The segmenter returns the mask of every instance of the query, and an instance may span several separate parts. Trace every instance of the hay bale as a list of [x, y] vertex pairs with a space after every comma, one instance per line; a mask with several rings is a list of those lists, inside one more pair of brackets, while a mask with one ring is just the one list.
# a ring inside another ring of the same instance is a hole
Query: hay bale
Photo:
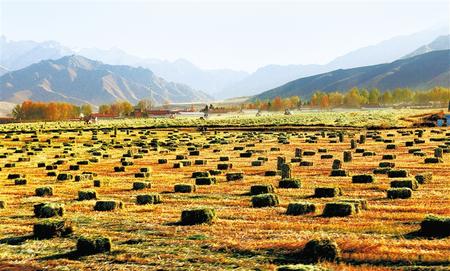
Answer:
[[419, 186], [417, 180], [413, 179], [414, 180], [397, 180], [391, 181], [390, 186], [393, 188], [402, 188], [404, 187], [409, 188], [412, 190], [417, 190]]
[[135, 190], [142, 190], [147, 188], [151, 188], [151, 183], [149, 182], [143, 181], [139, 181], [137, 182], [133, 182], [133, 184], [132, 189]]
[[288, 215], [301, 215], [309, 213], [314, 213], [316, 209], [316, 205], [312, 203], [306, 202], [296, 202], [294, 203], [289, 203], [286, 213]]
[[284, 265], [277, 268], [276, 271], [330, 271], [332, 270], [328, 269], [315, 265], [297, 264], [293, 265]]
[[98, 200], [95, 205], [94, 208], [95, 211], [111, 211], [117, 209], [122, 209], [123, 207], [123, 203], [122, 201], [110, 200]]
[[15, 179], [14, 182], [15, 185], [25, 185], [27, 184], [27, 180], [26, 179], [18, 178], [20, 179]]
[[265, 194], [269, 193], [273, 193], [275, 189], [274, 188], [271, 184], [259, 184], [257, 185], [252, 185], [250, 189], [250, 194], [253, 195]]
[[101, 180], [94, 180], [93, 182], [93, 186], [96, 187], [101, 187], [102, 185], [102, 184]]
[[330, 203], [326, 203], [324, 210], [322, 215], [325, 217], [341, 217], [353, 215], [356, 211], [355, 206], [353, 203], [343, 202], [332, 202]]
[[291, 179], [283, 179], [279, 181], [279, 188], [301, 188], [301, 183], [300, 179], [295, 179], [289, 178]]
[[412, 190], [409, 188], [391, 188], [387, 190], [387, 198], [392, 199], [406, 199], [411, 197], [412, 195]]
[[63, 204], [55, 203], [40, 203], [34, 205], [34, 213], [37, 218], [48, 218], [56, 216], [63, 216], [65, 211], [64, 206]]
[[90, 255], [107, 252], [111, 251], [112, 244], [110, 239], [106, 237], [80, 237], [77, 241], [76, 250], [78, 255]]
[[384, 168], [393, 168], [395, 167], [395, 163], [391, 162], [380, 162], [379, 165], [379, 167]]
[[263, 161], [259, 160], [256, 160], [251, 162], [251, 166], [255, 167], [258, 166], [262, 166], [263, 165]]
[[222, 174], [222, 171], [220, 170], [216, 170], [212, 169], [208, 171], [212, 176], [214, 176]]
[[227, 170], [232, 169], [232, 164], [230, 163], [221, 163], [217, 165], [217, 169], [220, 170]]
[[368, 203], [366, 199], [341, 199], [337, 201], [341, 202], [350, 203], [354, 205], [355, 206], [355, 210], [357, 213], [361, 211], [359, 210], [367, 210], [368, 208]]
[[161, 198], [160, 194], [156, 193], [151, 193], [153, 194], [149, 194], [137, 195], [136, 199], [136, 203], [139, 205], [152, 204], [157, 204], [161, 203]]
[[148, 172], [138, 172], [134, 174], [134, 177], [137, 178], [146, 178], [150, 177], [150, 173]]
[[284, 179], [288, 179], [292, 178], [292, 172], [291, 165], [290, 163], [286, 163], [281, 165], [281, 178]]
[[416, 175], [415, 178], [419, 184], [423, 184], [431, 181], [433, 177], [432, 172], [424, 172]]
[[300, 164], [300, 166], [313, 166], [313, 162], [311, 161], [301, 161]]
[[419, 232], [423, 235], [431, 237], [445, 237], [450, 236], [450, 217], [439, 216], [433, 215], [427, 215], [421, 223], [420, 225], [421, 227]]
[[57, 176], [57, 180], [60, 181], [70, 180], [74, 178], [73, 177], [71, 173], [59, 173]]
[[9, 173], [7, 177], [7, 178], [11, 180], [14, 179], [25, 178], [25, 174], [15, 173]]
[[226, 176], [226, 180], [229, 181], [243, 180], [244, 178], [244, 173], [240, 172], [234, 172], [232, 173], [227, 173]]
[[114, 168], [114, 172], [125, 172], [125, 166], [115, 166]]
[[53, 194], [53, 188], [48, 186], [44, 186], [46, 187], [40, 187], [36, 188], [35, 192], [36, 196], [44, 197], [45, 196], [52, 196]]
[[268, 193], [267, 194], [263, 194], [257, 195], [252, 197], [251, 201], [252, 203], [252, 207], [256, 208], [267, 207], [277, 206], [279, 204], [279, 200], [277, 195], [276, 194]]
[[295, 151], [295, 157], [300, 158], [302, 157], [302, 149], [300, 148], [296, 148]]
[[390, 170], [388, 173], [388, 177], [391, 178], [398, 178], [407, 177], [409, 176], [409, 172], [406, 170], [401, 169], [397, 170]]
[[168, 160], [166, 159], [158, 159], [158, 164], [167, 164], [168, 162]]
[[340, 188], [336, 187], [317, 187], [316, 189], [315, 187], [314, 197], [319, 197], [317, 198], [326, 197], [335, 197], [343, 194]]
[[392, 169], [390, 168], [377, 168], [373, 170], [373, 174], [386, 174]]
[[175, 184], [174, 187], [174, 192], [183, 193], [189, 193], [194, 192], [196, 191], [196, 187], [195, 185], [187, 184]]
[[344, 151], [343, 154], [343, 158], [344, 162], [351, 162], [352, 160], [352, 152], [350, 151]]
[[198, 159], [194, 161], [194, 165], [206, 165], [208, 164], [206, 159]]
[[330, 176], [335, 177], [344, 177], [349, 176], [349, 175], [346, 170], [340, 169], [332, 169], [332, 172], [331, 170]]
[[212, 223], [216, 217], [216, 214], [214, 209], [210, 208], [197, 208], [195, 209], [183, 210], [181, 216], [181, 224], [186, 225], [194, 225], [206, 223]]
[[333, 160], [332, 167], [333, 170], [340, 169], [342, 168], [342, 161], [338, 159], [334, 159], [336, 160]]
[[0, 200], [0, 209], [5, 209], [7, 206], [6, 201], [2, 200]]
[[301, 254], [303, 259], [312, 263], [316, 263], [320, 261], [339, 261], [341, 257], [341, 253], [339, 248], [336, 242], [330, 239], [313, 239], [306, 243], [303, 250]]
[[443, 163], [443, 160], [441, 158], [433, 157], [427, 157], [429, 158], [425, 158], [424, 163], [426, 164], [430, 164]]
[[219, 156], [219, 161], [229, 161], [230, 160], [229, 156], [221, 156], [220, 158]]
[[191, 178], [207, 177], [210, 177], [210, 173], [208, 171], [204, 172], [200, 171], [196, 171], [198, 172], [193, 172], [191, 176]]
[[280, 157], [277, 157], [277, 170], [281, 170], [282, 166], [282, 165], [286, 163], [286, 157], [282, 156], [278, 156]]
[[443, 156], [443, 149], [441, 148], [435, 148], [434, 151], [434, 157], [437, 158], [442, 158]]
[[198, 177], [200, 178], [196, 178], [195, 183], [197, 185], [211, 185], [216, 183], [216, 178], [214, 177]]
[[88, 200], [97, 199], [97, 194], [95, 190], [82, 190], [78, 191], [78, 199], [79, 201]]
[[73, 230], [70, 224], [66, 223], [66, 221], [62, 220], [45, 219], [45, 220], [37, 222], [37, 223], [33, 225], [33, 236], [39, 239], [49, 239], [55, 237], [59, 237], [66, 236], [72, 233], [74, 231]]
[[374, 176], [369, 174], [364, 174], [360, 175], [356, 175], [352, 176], [352, 183], [373, 183], [375, 180]]
[[278, 173], [278, 171], [272, 170], [268, 171], [265, 171], [264, 176], [276, 176]]

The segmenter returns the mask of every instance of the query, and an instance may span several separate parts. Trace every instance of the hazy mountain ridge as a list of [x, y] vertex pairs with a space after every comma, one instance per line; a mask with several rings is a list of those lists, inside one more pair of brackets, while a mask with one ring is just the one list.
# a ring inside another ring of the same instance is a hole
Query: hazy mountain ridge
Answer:
[[123, 65], [109, 65], [80, 56], [73, 55], [54, 60], [45, 60], [20, 70], [8, 73], [0, 77], [0, 100], [18, 103], [27, 99], [46, 101], [65, 101], [78, 104], [89, 103], [96, 105], [113, 102], [119, 100], [124, 100], [134, 103], [141, 99], [147, 98], [161, 104], [167, 101], [176, 102], [206, 101], [212, 98], [200, 91], [196, 91], [185, 85], [166, 81], [158, 77], [151, 71], [142, 67], [137, 68]]
[[403, 59], [408, 58], [422, 54], [434, 51], [441, 50], [446, 50], [450, 49], [450, 34], [448, 35], [443, 35], [438, 37], [430, 43], [422, 46], [417, 49], [414, 51], [401, 58]]
[[338, 91], [345, 91], [353, 87], [366, 88], [379, 88], [381, 91], [401, 87], [407, 87], [415, 89], [429, 88], [435, 86], [443, 86], [450, 87], [450, 50], [441, 50], [419, 55], [411, 58], [399, 60], [390, 63], [347, 69], [341, 69], [326, 73], [298, 79], [281, 86], [255, 96], [254, 98], [263, 99], [271, 99], [276, 96], [287, 97], [296, 95], [305, 98], [309, 98], [314, 91], [319, 90], [327, 92]]

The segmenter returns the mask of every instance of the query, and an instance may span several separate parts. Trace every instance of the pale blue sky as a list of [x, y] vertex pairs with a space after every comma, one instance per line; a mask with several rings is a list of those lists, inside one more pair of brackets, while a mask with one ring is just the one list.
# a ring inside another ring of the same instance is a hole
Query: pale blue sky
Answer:
[[91, 47], [106, 48], [117, 47], [137, 56], [173, 60], [183, 57], [203, 68], [230, 68], [252, 71], [258, 67], [269, 64], [294, 64], [325, 63], [351, 50], [374, 44], [394, 36], [413, 33], [437, 24], [449, 24], [450, 1], [433, 2], [425, 1], [412, 3], [407, 1], [347, 2], [338, 1], [328, 2], [313, 2], [299, 1], [295, 2], [265, 1], [199, 2], [181, 1], [150, 2], [90, 1], [69, 2], [53, 1], [49, 2], [39, 1], [25, 2], [0, 0], [1, 18], [0, 33], [12, 40], [55, 40], [70, 47]]

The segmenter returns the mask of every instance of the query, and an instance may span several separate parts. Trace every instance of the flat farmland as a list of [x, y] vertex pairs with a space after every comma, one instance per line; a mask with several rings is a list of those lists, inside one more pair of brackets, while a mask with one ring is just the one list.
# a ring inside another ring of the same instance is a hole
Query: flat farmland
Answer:
[[[450, 265], [450, 243], [448, 237], [424, 236], [420, 234], [421, 223], [428, 214], [450, 217], [450, 131], [446, 128], [427, 128], [367, 129], [363, 126], [345, 127], [278, 128], [270, 130], [216, 127], [200, 131], [193, 128], [143, 127], [112, 121], [104, 125], [81, 127], [79, 123], [49, 124], [23, 124], [5, 126], [0, 137], [0, 200], [5, 204], [0, 211], [0, 262], [11, 269], [92, 270], [273, 270], [282, 265], [302, 263], [305, 259], [301, 252], [307, 242], [313, 239], [329, 238], [339, 246], [340, 256], [337, 260], [319, 260], [314, 266], [332, 270], [391, 270], [395, 269], [444, 270]], [[51, 217], [50, 221], [63, 221], [72, 228], [70, 234], [37, 239], [35, 225], [47, 219], [37, 216], [34, 211], [38, 203], [56, 203], [64, 209], [64, 213]], [[77, 245], [81, 236], [110, 238], [111, 250], [79, 256]], [[212, 209], [215, 214], [212, 220], [202, 224], [186, 225], [180, 221], [182, 212], [196, 208]], [[328, 203], [345, 203], [352, 208], [344, 215], [325, 215], [324, 210]], [[255, 206], [254, 199], [258, 185], [267, 190], [262, 196], [271, 195], [277, 199], [268, 206]], [[307, 203], [314, 206], [314, 211], [293, 215], [286, 212], [291, 203]], [[387, 198], [391, 186], [409, 191], [410, 198]], [[114, 201], [118, 207], [110, 211], [95, 210], [97, 201]], [[330, 188], [336, 193], [328, 197], [319, 197], [315, 188]], [[178, 183], [195, 190], [189, 193], [175, 192], [174, 188]], [[38, 197], [36, 189], [49, 187], [53, 193]], [[81, 200], [80, 192], [95, 192], [94, 199]], [[144, 204], [137, 199], [143, 195], [159, 198]], [[398, 185], [390, 183], [401, 180], [407, 183]], [[432, 176], [422, 182], [419, 176]], [[358, 182], [359, 178], [368, 178], [369, 181]], [[288, 180], [287, 188], [280, 180]]]

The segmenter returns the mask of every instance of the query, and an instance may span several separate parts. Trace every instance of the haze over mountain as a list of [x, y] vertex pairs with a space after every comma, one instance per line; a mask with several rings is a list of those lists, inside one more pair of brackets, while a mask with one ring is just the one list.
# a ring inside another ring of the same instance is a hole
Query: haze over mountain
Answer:
[[320, 90], [325, 92], [340, 91], [345, 91], [353, 87], [365, 88], [369, 89], [373, 88], [377, 88], [382, 91], [402, 87], [406, 87], [414, 89], [423, 89], [438, 86], [450, 87], [450, 50], [441, 50], [427, 53], [410, 58], [398, 60], [387, 64], [381, 64], [363, 67], [348, 69], [341, 69], [330, 72], [299, 79], [255, 96], [254, 98], [263, 99], [271, 99], [277, 96], [285, 97], [294, 96], [300, 96], [303, 98], [309, 98], [314, 91]]
[[[337, 69], [342, 69], [391, 62], [404, 56], [421, 54], [434, 49], [446, 49], [447, 44], [444, 38], [435, 39], [441, 35], [446, 35], [448, 41], [449, 27], [441, 27], [424, 30], [410, 35], [398, 36], [371, 46], [355, 50], [337, 58], [325, 65], [310, 64], [302, 65], [268, 65], [260, 68], [252, 73], [223, 69], [206, 70], [198, 67], [186, 60], [180, 59], [173, 62], [151, 58], [143, 58], [129, 54], [117, 48], [106, 50], [94, 48], [87, 48], [79, 50], [77, 54], [112, 65], [125, 65], [148, 68], [155, 74], [166, 80], [186, 84], [195, 89], [201, 90], [218, 99], [242, 96], [251, 96], [279, 86], [296, 79], [331, 71]], [[45, 59], [57, 59], [66, 55], [73, 55], [74, 51], [53, 41], [49, 41], [40, 43], [31, 41], [7, 41], [5, 37], [1, 37], [0, 65], [11, 71], [22, 68]]]
[[403, 58], [407, 58], [415, 56], [429, 52], [433, 51], [450, 49], [450, 34], [448, 35], [443, 35], [438, 37], [430, 43], [422, 46], [417, 49], [414, 51], [404, 56]]
[[17, 103], [28, 99], [40, 101], [64, 101], [79, 104], [88, 103], [96, 105], [123, 100], [135, 104], [141, 99], [150, 99], [159, 104], [166, 102], [189, 102], [206, 101], [212, 99], [207, 94], [193, 89], [183, 84], [169, 82], [157, 76], [151, 71], [141, 67], [137, 68], [123, 65], [110, 65], [73, 54], [56, 60], [44, 60], [23, 69], [11, 72], [0, 77], [0, 100]]
[[0, 76], [8, 72], [9, 72], [9, 70], [2, 66], [0, 66]]

